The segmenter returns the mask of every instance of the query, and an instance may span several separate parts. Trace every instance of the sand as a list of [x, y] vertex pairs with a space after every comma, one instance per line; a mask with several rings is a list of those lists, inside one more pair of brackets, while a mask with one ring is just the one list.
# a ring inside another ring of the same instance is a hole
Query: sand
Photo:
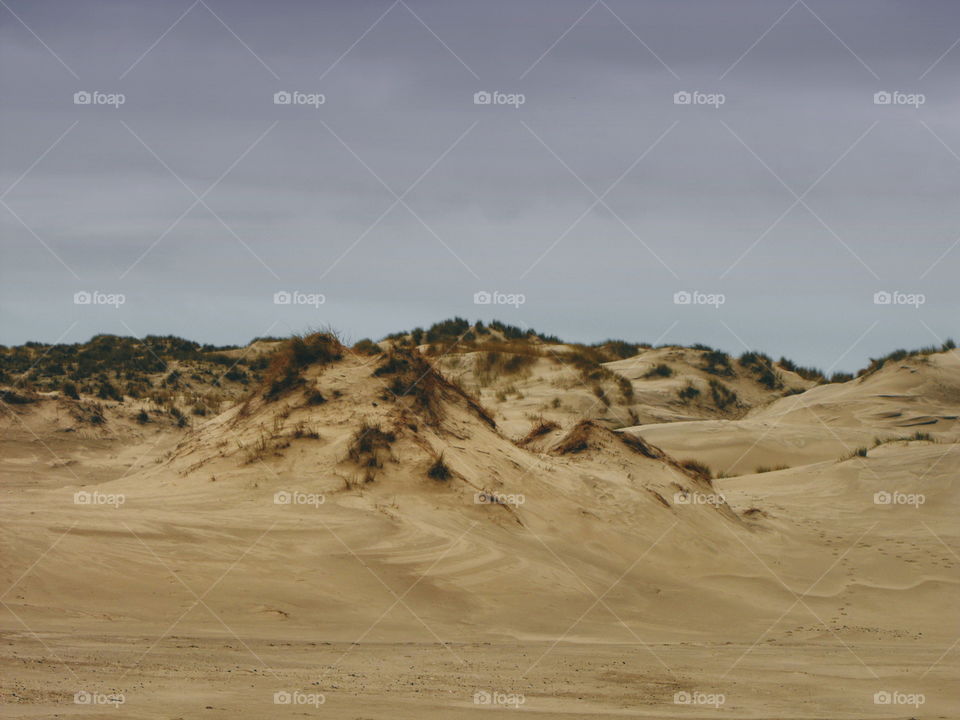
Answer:
[[[823, 386], [746, 409], [742, 417], [692, 419], [627, 428], [653, 446], [632, 446], [600, 424], [577, 428], [573, 420], [521, 447], [514, 442], [531, 422], [505, 402], [494, 412], [516, 420], [507, 430], [491, 427], [466, 398], [439, 384], [427, 408], [385, 394], [391, 378], [370, 376], [376, 362], [351, 356], [306, 376], [328, 399], [309, 407], [300, 388], [271, 403], [258, 398], [244, 412], [237, 406], [186, 431], [126, 423], [118, 408], [102, 429], [78, 424], [55, 396], [3, 414], [0, 521], [0, 712], [5, 717], [243, 718], [324, 716], [342, 718], [455, 718], [514, 711], [541, 717], [952, 718], [960, 707], [957, 496], [960, 366], [954, 353], [887, 367], [864, 381]], [[357, 428], [366, 421], [397, 431], [371, 481], [349, 454]], [[677, 411], [638, 375], [633, 381], [652, 418]], [[682, 469], [674, 459], [697, 459], [733, 475], [711, 482]], [[893, 441], [848, 458], [857, 446], [912, 433], [920, 426], [938, 441]], [[557, 387], [531, 373], [524, 397], [551, 398]], [[438, 481], [427, 474], [441, 452], [452, 477]], [[789, 469], [752, 474], [759, 463]]]

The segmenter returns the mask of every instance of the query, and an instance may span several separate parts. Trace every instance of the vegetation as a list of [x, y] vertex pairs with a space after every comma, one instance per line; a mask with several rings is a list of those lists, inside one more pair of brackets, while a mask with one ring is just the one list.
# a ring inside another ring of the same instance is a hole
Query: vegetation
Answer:
[[952, 351], [957, 347], [953, 339], [949, 339], [939, 346], [928, 346], [913, 350], [898, 349], [879, 358], [871, 358], [868, 366], [857, 373], [857, 377], [867, 377], [882, 369], [885, 365], [916, 357], [924, 357], [935, 353]]
[[445, 462], [443, 454], [442, 452], [429, 467], [427, 473], [428, 477], [440, 481], [447, 481], [452, 477], [453, 473]]
[[735, 372], [731, 364], [731, 359], [729, 355], [721, 351], [709, 350], [702, 357], [702, 361], [700, 369], [708, 373], [722, 377], [735, 377]]
[[769, 390], [778, 390], [784, 387], [782, 375], [776, 370], [770, 357], [765, 354], [751, 351], [743, 353], [739, 359], [739, 364], [753, 375], [757, 382]]
[[668, 365], [664, 363], [659, 363], [644, 373], [643, 377], [647, 379], [658, 378], [668, 378], [674, 375], [674, 370]]
[[342, 359], [344, 349], [338, 338], [332, 332], [316, 332], [308, 334], [292, 336], [274, 353], [264, 378], [265, 398], [270, 401], [275, 400], [288, 390], [303, 383], [302, 372], [308, 367], [314, 365], [325, 365]]
[[735, 407], [740, 403], [736, 392], [731, 389], [718, 380], [710, 379], [709, 384], [710, 393], [715, 406], [722, 411], [726, 411], [728, 408]]
[[535, 420], [531, 429], [525, 437], [520, 441], [519, 445], [524, 445], [528, 444], [537, 438], [549, 433], [560, 428], [559, 424], [551, 420], [547, 420], [541, 416]]
[[711, 480], [713, 478], [713, 474], [711, 468], [702, 462], [692, 459], [688, 459], [680, 462], [681, 467], [690, 472], [707, 480]]
[[384, 460], [390, 458], [390, 447], [396, 440], [396, 435], [392, 432], [382, 430], [378, 424], [371, 424], [365, 421], [354, 433], [348, 448], [348, 458], [359, 466], [367, 468], [382, 468]]
[[702, 393], [691, 381], [685, 386], [678, 391], [678, 397], [684, 402], [692, 400], [698, 397]]

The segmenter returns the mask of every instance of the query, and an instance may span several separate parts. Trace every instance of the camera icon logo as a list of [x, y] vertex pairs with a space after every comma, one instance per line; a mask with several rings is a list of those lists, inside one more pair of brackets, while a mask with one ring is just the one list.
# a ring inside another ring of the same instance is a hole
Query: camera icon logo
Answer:
[[693, 700], [691, 693], [686, 691], [679, 691], [674, 694], [674, 699], [673, 697], [674, 704], [692, 704]]
[[892, 504], [893, 500], [892, 494], [886, 491], [879, 491], [874, 494], [873, 498], [874, 504], [881, 505], [888, 505]]
[[84, 291], [79, 291], [74, 294], [73, 299], [74, 304], [81, 305], [86, 305], [91, 304], [92, 300], [92, 296], [90, 292]]
[[892, 303], [892, 293], [885, 291], [879, 291], [874, 293], [873, 300], [874, 304], [881, 305], [888, 305]]
[[879, 91], [874, 93], [873, 100], [875, 105], [888, 105], [892, 103], [892, 94], [887, 91]]
[[692, 96], [690, 92], [686, 91], [681, 91], [674, 93], [673, 100], [674, 104], [679, 105], [688, 105], [692, 103]]
[[293, 697], [291, 693], [287, 691], [278, 691], [273, 694], [273, 700], [274, 704], [288, 705], [293, 703]]
[[492, 303], [492, 296], [490, 292], [484, 291], [479, 291], [473, 294], [474, 304], [481, 305], [487, 305]]
[[692, 296], [690, 292], [686, 291], [679, 291], [674, 293], [673, 300], [674, 304], [683, 305], [691, 304], [692, 300]]
[[887, 705], [892, 704], [893, 699], [891, 693], [887, 691], [879, 691], [874, 694], [873, 699], [875, 704], [882, 705]]
[[292, 294], [287, 291], [279, 291], [274, 293], [273, 300], [274, 304], [281, 305], [288, 305], [292, 303]]
[[288, 505], [292, 503], [292, 499], [293, 497], [291, 493], [287, 491], [279, 491], [274, 494], [274, 503], [280, 505]]
[[93, 697], [89, 692], [81, 690], [75, 693], [74, 696], [74, 703], [77, 704], [88, 705], [92, 703]]
[[275, 105], [288, 105], [292, 103], [292, 96], [290, 92], [286, 91], [279, 91], [273, 94], [273, 101]]
[[490, 705], [492, 702], [492, 696], [490, 692], [483, 690], [474, 693], [473, 698], [474, 704], [481, 705]]
[[475, 105], [488, 105], [492, 103], [492, 96], [490, 92], [484, 91], [479, 91], [473, 94], [473, 101]]
[[91, 104], [92, 100], [92, 96], [90, 92], [86, 91], [79, 91], [73, 94], [73, 100], [74, 104], [79, 105], [87, 105]]
[[674, 501], [676, 504], [685, 505], [690, 503], [690, 498], [688, 494], [683, 492], [679, 492], [674, 494]]

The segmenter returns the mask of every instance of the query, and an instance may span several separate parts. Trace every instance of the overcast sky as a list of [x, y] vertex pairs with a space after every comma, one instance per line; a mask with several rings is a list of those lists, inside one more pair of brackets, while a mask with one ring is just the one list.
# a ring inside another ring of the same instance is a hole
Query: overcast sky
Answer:
[[[1, 7], [0, 343], [82, 341], [97, 333], [181, 335], [204, 342], [229, 343], [330, 324], [357, 340], [456, 316], [506, 321], [581, 341], [704, 342], [739, 354], [747, 346], [824, 367], [849, 370], [894, 347], [927, 345], [957, 334], [960, 249], [960, 6], [955, 2], [694, 1], [560, 0], [368, 0], [251, 2], [246, 0], [5, 0]], [[511, 304], [474, 304], [479, 291], [502, 293]], [[273, 301], [281, 291], [303, 293], [287, 305]], [[274, 93], [297, 91], [291, 104], [275, 104]], [[474, 102], [481, 92], [498, 93], [488, 105]], [[90, 305], [74, 302], [82, 292], [95, 293]]]

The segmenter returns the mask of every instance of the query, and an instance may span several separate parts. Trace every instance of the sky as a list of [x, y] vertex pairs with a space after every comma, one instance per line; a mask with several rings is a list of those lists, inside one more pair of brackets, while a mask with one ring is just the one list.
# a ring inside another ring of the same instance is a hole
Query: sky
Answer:
[[331, 325], [353, 340], [421, 326], [455, 315], [505, 322], [588, 343], [611, 337], [650, 343], [704, 343], [736, 353], [752, 348], [832, 370], [852, 370], [891, 350], [957, 339], [960, 248], [960, 7], [956, 2], [667, 0], [368, 0], [251, 2], [247, 0], [2, 0], [0, 18], [0, 343], [84, 341], [95, 334], [174, 334], [219, 345]]

